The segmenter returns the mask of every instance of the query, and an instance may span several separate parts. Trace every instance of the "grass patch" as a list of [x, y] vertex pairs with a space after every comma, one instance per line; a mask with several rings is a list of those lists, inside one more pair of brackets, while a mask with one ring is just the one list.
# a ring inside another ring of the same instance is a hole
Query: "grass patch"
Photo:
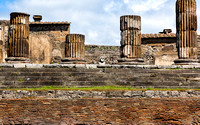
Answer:
[[23, 82], [24, 80], [20, 78], [18, 80], [19, 82]]
[[38, 91], [45, 90], [43, 91], [48, 90], [75, 90], [79, 91], [77, 90], [90, 91], [121, 91], [119, 90], [123, 91], [127, 91], [129, 90], [136, 91], [145, 91], [149, 90], [156, 91], [176, 91], [174, 90], [178, 91], [191, 90], [200, 90], [200, 88], [198, 89], [194, 89], [178, 88], [149, 88], [151, 87], [143, 88], [135, 88], [131, 87], [115, 86], [103, 86], [87, 87], [68, 87], [52, 86], [42, 86], [44, 87], [34, 88], [11, 88], [13, 89], [9, 88], [3, 90], [25, 90], [30, 91], [34, 90]]

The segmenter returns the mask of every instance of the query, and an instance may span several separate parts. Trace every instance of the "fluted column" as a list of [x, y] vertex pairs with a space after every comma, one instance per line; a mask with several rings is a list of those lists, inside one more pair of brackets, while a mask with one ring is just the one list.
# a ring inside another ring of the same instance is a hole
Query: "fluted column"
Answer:
[[179, 60], [175, 60], [175, 63], [180, 63], [180, 64], [185, 62], [188, 63], [192, 62], [190, 63], [198, 62], [197, 57], [198, 57], [197, 44], [197, 22], [196, 5], [196, 1], [194, 0], [177, 0], [176, 5], [176, 17], [177, 41], [177, 47]]
[[68, 34], [66, 37], [65, 53], [65, 58], [61, 60], [63, 61], [61, 62], [70, 63], [84, 63], [85, 61], [84, 62], [85, 52], [85, 36], [81, 34]]
[[122, 16], [120, 17], [120, 21], [121, 39], [121, 45], [120, 50], [121, 54], [120, 55], [122, 59], [119, 60], [120, 63], [123, 59], [123, 61], [136, 62], [137, 62], [136, 60], [140, 59], [140, 61], [144, 62], [141, 59], [141, 18], [140, 16], [132, 15], [125, 15], [127, 16]]
[[23, 13], [22, 13], [15, 12], [10, 14], [10, 28], [9, 35], [8, 52], [8, 59], [7, 57], [6, 61], [29, 61], [29, 27], [29, 14]]

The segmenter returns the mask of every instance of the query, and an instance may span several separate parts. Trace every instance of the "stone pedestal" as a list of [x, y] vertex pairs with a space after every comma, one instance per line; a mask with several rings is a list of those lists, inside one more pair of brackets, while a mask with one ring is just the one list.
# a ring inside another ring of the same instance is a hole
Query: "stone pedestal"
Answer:
[[9, 57], [5, 59], [7, 63], [30, 63], [30, 62], [29, 58], [19, 57]]
[[178, 59], [174, 61], [176, 65], [198, 65], [200, 61], [200, 60], [196, 59]]
[[143, 61], [145, 60], [141, 59], [141, 17], [139, 16], [132, 15], [128, 15], [126, 16], [121, 16], [120, 21], [121, 39], [121, 43], [120, 52], [121, 59], [118, 60], [119, 64], [140, 64], [145, 62]]
[[66, 37], [66, 41], [65, 54], [65, 58], [62, 59], [62, 63], [73, 64], [84, 64], [87, 62], [84, 60], [85, 54], [85, 36], [80, 34], [68, 34]]
[[10, 22], [9, 40], [8, 47], [8, 58], [4, 59], [8, 62], [17, 63], [28, 63], [29, 61], [29, 26], [29, 16], [31, 15], [24, 13], [19, 13], [15, 12], [10, 14], [11, 15]]
[[134, 59], [122, 58], [118, 60], [118, 64], [127, 65], [144, 65], [145, 64], [143, 59], [139, 58]]
[[177, 43], [178, 57], [180, 58], [174, 61], [176, 65], [196, 64], [200, 61], [196, 58], [198, 58], [197, 43], [197, 24], [196, 5], [196, 1], [194, 0], [177, 0], [176, 5], [176, 20], [177, 38]]

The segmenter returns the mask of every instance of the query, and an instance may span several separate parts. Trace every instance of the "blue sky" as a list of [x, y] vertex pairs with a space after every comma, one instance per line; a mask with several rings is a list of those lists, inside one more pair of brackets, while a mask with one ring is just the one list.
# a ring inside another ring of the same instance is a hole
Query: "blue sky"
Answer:
[[[71, 33], [80, 33], [86, 35], [86, 44], [109, 45], [120, 45], [120, 16], [125, 15], [140, 15], [142, 19], [142, 33], [157, 33], [161, 31], [165, 28], [171, 28], [175, 33], [175, 4], [176, 0], [0, 0], [0, 19], [10, 19], [9, 14], [12, 12], [24, 12], [30, 14], [30, 21], [33, 21], [32, 16], [38, 14], [43, 15], [43, 21], [67, 21], [71, 22]], [[198, 6], [197, 7], [198, 20], [200, 20], [200, 13], [199, 9], [200, 7], [200, 3], [197, 1]]]

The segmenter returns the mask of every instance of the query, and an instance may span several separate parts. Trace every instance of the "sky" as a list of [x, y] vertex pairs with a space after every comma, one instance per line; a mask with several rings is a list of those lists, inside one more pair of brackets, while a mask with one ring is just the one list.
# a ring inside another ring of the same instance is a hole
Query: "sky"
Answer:
[[[66, 21], [71, 22], [71, 33], [85, 34], [86, 39], [86, 44], [99, 45], [120, 45], [120, 16], [127, 15], [140, 15], [142, 20], [142, 33], [157, 33], [163, 31], [163, 29], [171, 29], [174, 33], [176, 32], [175, 25], [175, 6], [176, 0], [0, 0], [0, 20], [6, 20], [10, 19], [10, 12], [22, 12], [30, 14], [30, 21], [33, 21], [33, 15], [43, 15], [43, 21], [55, 22], [60, 21]], [[196, 0], [197, 2], [197, 10], [198, 20], [200, 20], [200, 3]], [[198, 26], [199, 24], [200, 21], [198, 21]]]

